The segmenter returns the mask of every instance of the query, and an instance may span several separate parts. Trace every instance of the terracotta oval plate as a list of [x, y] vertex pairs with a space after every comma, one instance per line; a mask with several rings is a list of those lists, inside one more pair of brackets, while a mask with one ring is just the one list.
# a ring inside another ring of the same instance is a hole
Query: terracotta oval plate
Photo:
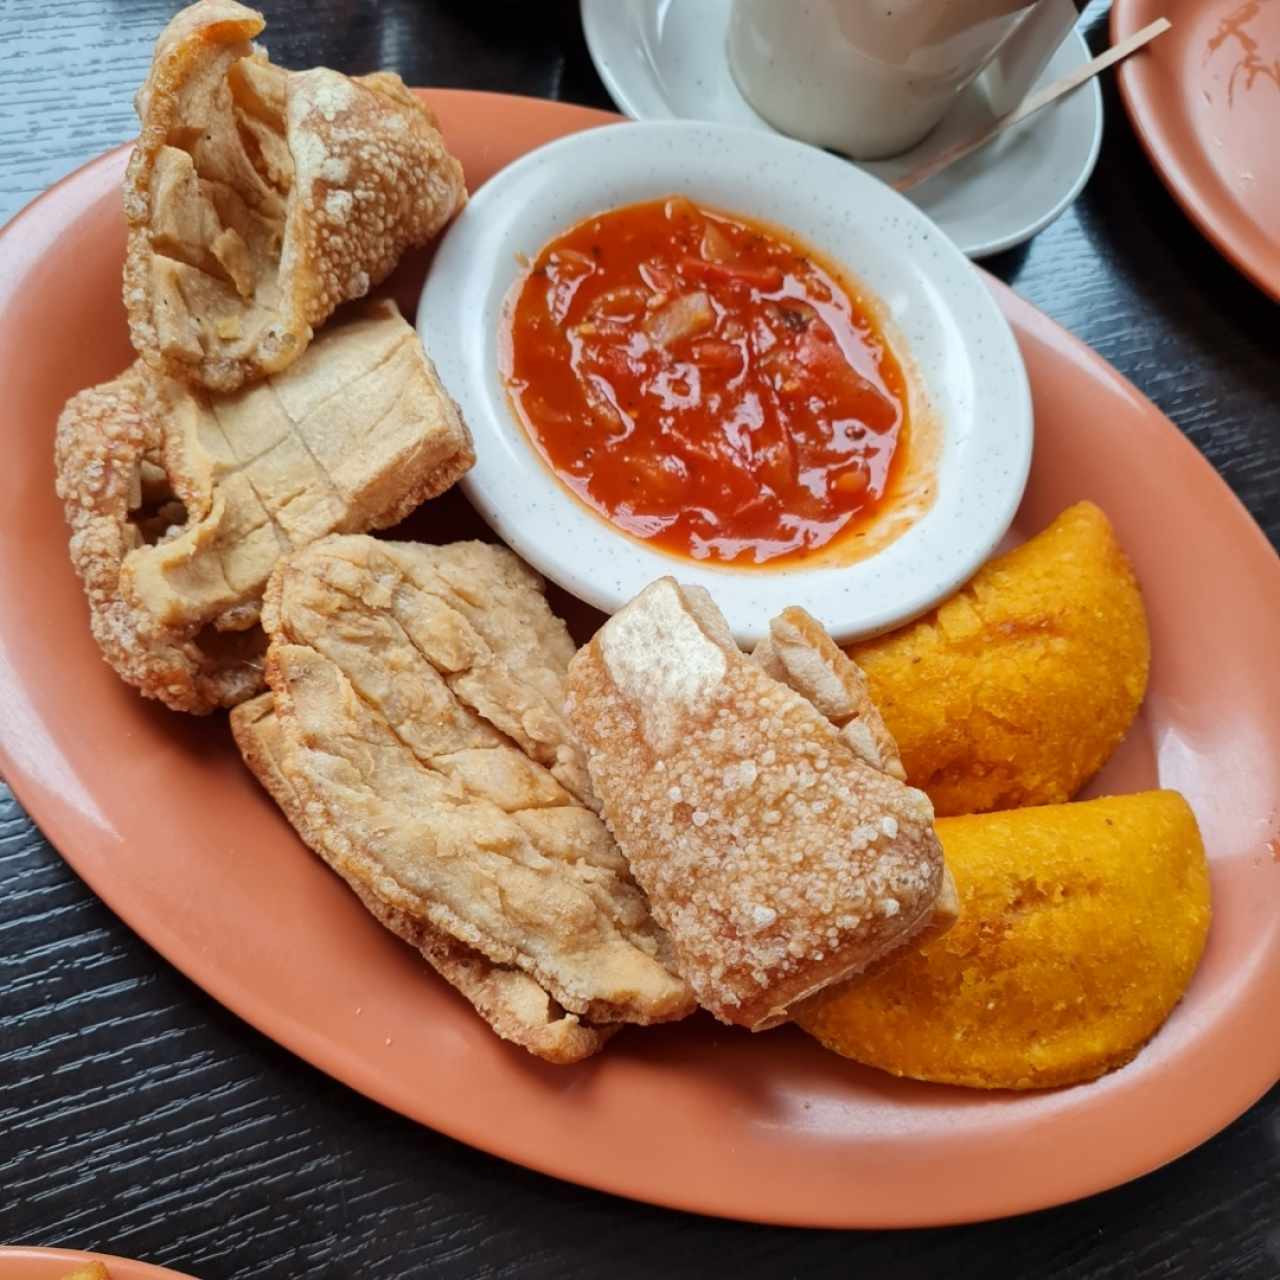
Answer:
[[193, 1280], [189, 1276], [161, 1267], [104, 1254], [42, 1247], [0, 1246], [0, 1280], [60, 1280], [77, 1269], [93, 1262], [101, 1262], [107, 1269], [111, 1280]]
[[[949, 1223], [1026, 1211], [1092, 1193], [1148, 1171], [1204, 1140], [1249, 1106], [1280, 1074], [1280, 818], [1280, 680], [1280, 566], [1265, 539], [1216, 474], [1157, 410], [1095, 355], [1002, 287], [991, 284], [1021, 343], [1039, 416], [1034, 464], [1015, 531], [1034, 533], [1071, 502], [1089, 496], [1108, 510], [1147, 590], [1155, 652], [1150, 699], [1128, 743], [1092, 790], [1128, 791], [1160, 784], [1184, 790], [1199, 815], [1212, 861], [1216, 916], [1204, 961], [1182, 1006], [1133, 1064], [1091, 1086], [1030, 1095], [990, 1094], [904, 1082], [831, 1056], [794, 1028], [752, 1037], [699, 1017], [671, 1027], [622, 1033], [602, 1055], [576, 1068], [553, 1068], [498, 1040], [301, 845], [238, 760], [223, 719], [182, 717], [137, 697], [103, 665], [88, 631], [85, 604], [66, 557], [66, 533], [52, 487], [51, 432], [62, 402], [77, 389], [112, 375], [131, 358], [119, 298], [124, 231], [118, 193], [125, 151], [107, 154], [55, 188], [0, 234], [0, 378], [8, 408], [0, 500], [7, 531], [0, 548], [0, 760], [19, 798], [83, 878], [163, 955], [262, 1031], [370, 1097], [471, 1144], [563, 1178], [685, 1209], [782, 1223], [863, 1227]], [[474, 186], [535, 144], [616, 118], [586, 109], [489, 95], [441, 91], [430, 96]], [[446, 540], [484, 528], [457, 497], [405, 532]], [[416, 299], [422, 262], [401, 274], [397, 296]]]
[[1121, 93], [1136, 130], [1161, 177], [1194, 222], [1228, 259], [1272, 297], [1280, 300], [1280, 166], [1275, 163], [1275, 130], [1280, 117], [1280, 5], [1273, 0], [1115, 0], [1111, 13], [1112, 41], [1121, 39], [1162, 15], [1172, 20], [1173, 29], [1121, 64], [1118, 73]]

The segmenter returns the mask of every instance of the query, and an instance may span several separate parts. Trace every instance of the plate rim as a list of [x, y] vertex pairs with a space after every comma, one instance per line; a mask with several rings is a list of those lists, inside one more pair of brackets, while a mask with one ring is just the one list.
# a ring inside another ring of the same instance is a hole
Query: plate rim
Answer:
[[[261, 998], [221, 972], [217, 960], [205, 961], [182, 947], [179, 934], [145, 912], [116, 907], [118, 881], [99, 873], [91, 857], [65, 853], [71, 826], [69, 805], [45, 805], [45, 797], [55, 798], [49, 780], [28, 767], [31, 758], [9, 728], [18, 716], [0, 721], [0, 763], [16, 796], [63, 859], [130, 928], [218, 1001], [273, 1040], [369, 1098], [467, 1144], [560, 1179], [653, 1204], [740, 1220], [813, 1227], [890, 1227], [940, 1225], [1010, 1216], [1068, 1202], [1117, 1186], [1162, 1166], [1217, 1134], [1271, 1088], [1280, 1072], [1280, 1021], [1276, 1025], [1274, 1052], [1258, 1055], [1263, 1068], [1250, 1073], [1249, 1084], [1217, 1098], [1211, 1114], [1201, 1112], [1193, 1133], [1180, 1133], [1116, 1163], [1103, 1175], [1077, 1175], [1067, 1191], [1028, 1196], [1016, 1203], [931, 1214], [927, 1209], [895, 1215], [821, 1211], [812, 1214], [772, 1213], [762, 1207], [736, 1208], [718, 1199], [712, 1187], [693, 1194], [637, 1187], [618, 1166], [572, 1173], [556, 1166], [556, 1157], [522, 1148], [514, 1151], [500, 1133], [480, 1134], [448, 1113], [427, 1121], [404, 1106], [403, 1095], [381, 1078], [372, 1061], [351, 1050], [327, 1048], [323, 1035], [295, 1018], [277, 1017]], [[1280, 585], [1280, 564], [1270, 543], [1225, 481], [1179, 430], [1135, 387], [1100, 356], [1003, 285], [987, 277], [1015, 331], [1064, 350], [1078, 363], [1087, 363], [1113, 390], [1155, 413], [1167, 426], [1170, 445], [1222, 495], [1236, 536], [1246, 539], [1255, 553], [1264, 552], [1274, 569], [1273, 585]], [[78, 169], [28, 206], [0, 232], [0, 263], [9, 258], [15, 227], [32, 223], [31, 211], [51, 199], [62, 199], [97, 169], [122, 164], [126, 143]], [[445, 89], [431, 92], [432, 101], [465, 106], [481, 97], [509, 100], [514, 96]], [[584, 122], [603, 123], [607, 113], [542, 101], [544, 108]], [[0, 696], [23, 688], [14, 671], [0, 662]], [[0, 272], [0, 311], [8, 294]]]
[[[954, 238], [944, 223], [936, 223], [968, 258], [977, 260], [1010, 250], [1030, 240], [1055, 221], [1077, 200], [1094, 173], [1101, 151], [1105, 129], [1105, 106], [1098, 78], [1094, 77], [1081, 87], [1090, 102], [1090, 134], [1087, 156], [1069, 187], [1053, 204], [1035, 218], [1006, 233], [965, 244]], [[667, 108], [665, 115], [643, 115], [636, 112], [633, 98], [602, 53], [600, 27], [606, 15], [623, 14], [662, 0], [579, 0], [580, 17], [585, 41], [593, 66], [618, 110], [632, 120], [685, 119]], [[1086, 41], [1077, 25], [1070, 32], [1082, 65], [1093, 56]], [[769, 131], [782, 135], [766, 126]]]
[[62, 1247], [14, 1244], [0, 1244], [0, 1280], [4, 1279], [10, 1263], [36, 1262], [74, 1266], [99, 1262], [113, 1270], [112, 1280], [198, 1280], [194, 1276], [157, 1264], [92, 1250], [88, 1251]]
[[[1174, 200], [1196, 228], [1224, 259], [1267, 296], [1280, 303], [1280, 247], [1274, 264], [1259, 262], [1240, 246], [1234, 202], [1207, 195], [1179, 158], [1179, 148], [1171, 137], [1165, 114], [1155, 106], [1147, 70], [1160, 55], [1160, 41], [1156, 41], [1152, 46], [1121, 62], [1117, 70], [1119, 93], [1130, 122], [1151, 165]], [[1109, 20], [1109, 37], [1114, 44], [1162, 14], [1163, 8], [1150, 0], [1113, 0]]]

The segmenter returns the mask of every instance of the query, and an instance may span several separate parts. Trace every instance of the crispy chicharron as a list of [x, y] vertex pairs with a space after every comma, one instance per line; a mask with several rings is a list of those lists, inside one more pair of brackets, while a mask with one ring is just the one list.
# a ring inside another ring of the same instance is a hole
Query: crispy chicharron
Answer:
[[503, 1036], [554, 1062], [574, 1062], [599, 1048], [607, 1031], [617, 1023], [654, 1023], [682, 1017], [694, 1008], [690, 989], [671, 969], [668, 939], [654, 923], [621, 855], [595, 811], [583, 764], [562, 712], [564, 674], [574, 649], [566, 629], [547, 606], [537, 577], [506, 549], [473, 542], [439, 547], [335, 536], [282, 560], [268, 587], [263, 620], [271, 639], [266, 672], [275, 703], [257, 702], [239, 710], [234, 721], [242, 750], [308, 844], [345, 878], [380, 921], [415, 945]]
[[818, 621], [801, 608], [791, 607], [770, 621], [769, 633], [756, 647], [751, 657], [771, 676], [803, 695], [840, 730], [847, 743], [864, 762], [902, 782], [906, 776], [896, 745], [871, 697], [862, 671], [837, 646]]
[[1211, 921], [1210, 877], [1196, 817], [1178, 793], [1157, 791], [938, 820], [937, 832], [960, 886], [963, 907], [953, 932], [924, 944], [916, 940], [870, 977], [822, 993], [797, 1012], [796, 1022], [833, 1051], [902, 1076], [987, 1089], [1038, 1089], [1088, 1081], [1127, 1062], [1162, 1024], [1186, 991], [1202, 955]]
[[466, 199], [461, 167], [445, 146], [431, 113], [394, 74], [381, 72], [353, 79], [325, 67], [296, 72], [277, 67], [249, 42], [265, 27], [261, 13], [229, 0], [202, 0], [177, 14], [157, 41], [152, 68], [136, 99], [142, 129], [123, 187], [129, 233], [123, 286], [133, 345], [153, 368], [222, 392], [283, 369], [300, 356], [318, 327], [341, 302], [362, 296], [391, 271], [405, 249], [431, 240]]
[[[835, 644], [820, 623], [802, 608], [792, 606], [770, 621], [768, 635], [753, 649], [752, 658], [771, 676], [811, 702], [839, 731], [846, 744], [868, 765], [898, 781], [907, 780], [898, 747], [870, 694], [867, 678], [857, 664]], [[949, 867], [944, 864], [943, 880], [927, 925], [909, 939], [915, 948], [949, 930], [959, 916], [958, 892]]]
[[[796, 1002], [836, 981], [857, 974], [931, 924], [946, 880], [928, 799], [863, 758], [870, 730], [857, 750], [811, 699], [827, 682], [805, 657], [796, 663], [804, 693], [769, 675], [765, 668], [785, 659], [785, 647], [801, 644], [793, 617], [770, 637], [784, 649], [759, 664], [740, 652], [709, 595], [666, 578], [654, 583], [610, 620], [570, 664], [568, 708], [606, 817], [657, 920], [670, 934], [680, 968], [702, 1005], [722, 1020], [759, 1031], [784, 1020]], [[837, 668], [834, 677], [848, 695], [849, 676]]]
[[[347, 880], [365, 906], [381, 924], [421, 952], [434, 969], [467, 999], [498, 1034], [553, 1062], [576, 1062], [598, 1051], [615, 1028], [589, 1025], [556, 1009], [548, 993], [517, 966], [494, 964], [485, 955], [413, 913], [391, 906], [354, 875]], [[283, 741], [272, 694], [266, 693], [232, 710], [231, 726], [244, 760], [309, 847], [322, 852], [329, 843], [323, 823], [314, 827], [302, 792], [293, 784], [285, 765]]]
[[176, 709], [202, 713], [242, 701], [261, 689], [264, 642], [257, 624], [262, 591], [279, 555], [330, 533], [388, 527], [451, 485], [475, 460], [468, 431], [411, 329], [390, 302], [369, 304], [357, 318], [331, 328], [285, 373], [229, 396], [209, 395], [136, 364], [115, 380], [74, 396], [60, 418], [56, 436], [57, 486], [72, 530], [71, 557], [89, 598], [93, 631], [105, 656], [125, 680]]

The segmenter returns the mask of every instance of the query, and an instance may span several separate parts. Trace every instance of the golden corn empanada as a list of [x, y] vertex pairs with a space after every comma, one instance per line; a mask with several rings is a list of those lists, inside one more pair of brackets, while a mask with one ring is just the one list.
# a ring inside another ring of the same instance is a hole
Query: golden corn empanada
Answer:
[[[802, 678], [800, 692], [739, 651], [721, 615], [705, 592], [665, 578], [652, 584], [607, 622], [569, 666], [569, 711], [605, 815], [659, 924], [670, 933], [680, 973], [691, 983], [701, 1005], [723, 1021], [761, 1031], [784, 1020], [796, 1003], [829, 984], [862, 971], [932, 923], [947, 882], [928, 798], [867, 761], [814, 702], [820, 681]], [[855, 682], [836, 666], [842, 699]]]

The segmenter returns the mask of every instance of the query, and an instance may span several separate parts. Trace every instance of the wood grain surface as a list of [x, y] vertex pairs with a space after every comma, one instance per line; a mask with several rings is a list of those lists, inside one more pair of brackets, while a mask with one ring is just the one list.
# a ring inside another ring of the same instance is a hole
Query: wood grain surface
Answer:
[[[273, 1045], [205, 996], [137, 939], [83, 886], [0, 786], [0, 1240], [101, 1249], [170, 1265], [210, 1280], [273, 1277], [337, 1278], [743, 1276], [1035, 1277], [1039, 1280], [1161, 1280], [1280, 1276], [1280, 1088], [1198, 1151], [1135, 1183], [1078, 1204], [1006, 1222], [909, 1234], [804, 1232], [717, 1222], [632, 1204], [526, 1172], [456, 1144], [369, 1103]], [[1280, 310], [1233, 271], [1193, 230], [1151, 170], [1108, 84], [1106, 137], [1098, 169], [1078, 204], [1027, 245], [985, 265], [1096, 349], [1150, 396], [1213, 462], [1276, 545], [1280, 534]], [[292, 66], [326, 63], [354, 73], [388, 65], [413, 83], [496, 89], [610, 106], [584, 49], [575, 3], [519, 4], [509, 0], [278, 0], [265, 4], [273, 56]], [[135, 131], [130, 99], [145, 69], [154, 35], [177, 6], [160, 0], [0, 0], [0, 222], [65, 173]], [[1105, 47], [1106, 3], [1091, 4], [1083, 20], [1095, 52]], [[1169, 518], [1157, 500], [1150, 518]]]

